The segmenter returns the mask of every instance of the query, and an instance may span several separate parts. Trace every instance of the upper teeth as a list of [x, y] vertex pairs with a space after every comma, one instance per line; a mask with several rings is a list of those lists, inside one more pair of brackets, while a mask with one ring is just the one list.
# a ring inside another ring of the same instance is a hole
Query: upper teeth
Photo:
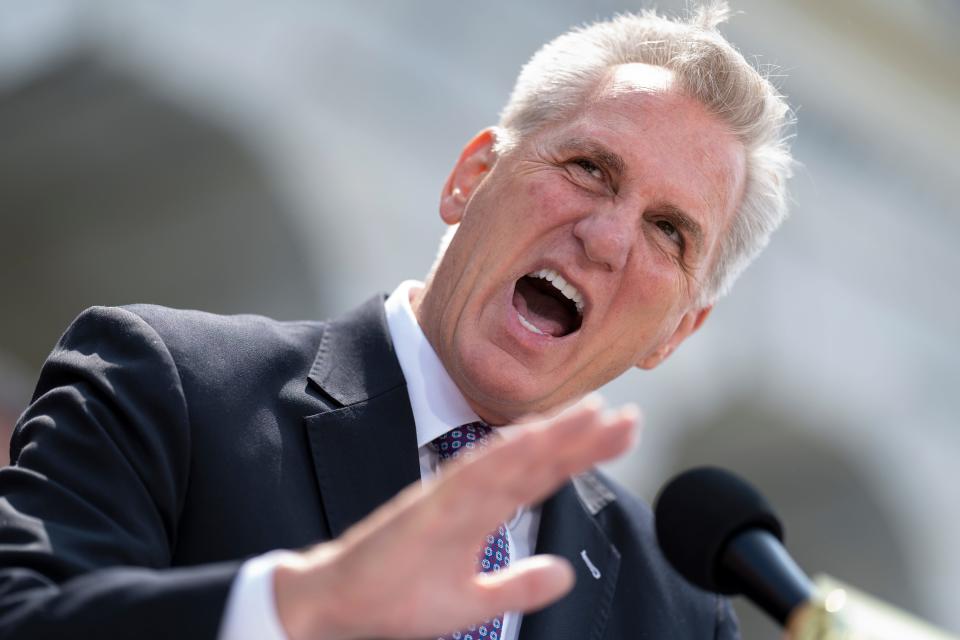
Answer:
[[573, 285], [569, 283], [557, 272], [551, 269], [542, 269], [529, 275], [535, 277], [547, 280], [561, 293], [567, 298], [574, 302], [577, 312], [582, 314], [584, 305], [583, 296]]

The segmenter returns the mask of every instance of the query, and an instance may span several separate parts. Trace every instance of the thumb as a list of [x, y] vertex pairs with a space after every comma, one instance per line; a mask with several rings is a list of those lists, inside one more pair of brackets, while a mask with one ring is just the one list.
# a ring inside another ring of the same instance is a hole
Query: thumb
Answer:
[[491, 615], [497, 615], [507, 611], [516, 611], [527, 612], [542, 608], [563, 596], [572, 589], [575, 581], [575, 573], [569, 562], [562, 557], [550, 555], [538, 555], [513, 562], [510, 567], [499, 572], [477, 574], [475, 579], [481, 591], [480, 600]]

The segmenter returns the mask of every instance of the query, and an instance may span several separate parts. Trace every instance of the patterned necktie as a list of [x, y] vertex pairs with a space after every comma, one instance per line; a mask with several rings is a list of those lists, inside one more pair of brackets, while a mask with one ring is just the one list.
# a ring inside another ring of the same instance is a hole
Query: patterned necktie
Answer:
[[[460, 457], [467, 456], [487, 445], [492, 429], [482, 422], [474, 422], [454, 429], [430, 442], [431, 448], [438, 454], [441, 464]], [[484, 572], [495, 572], [510, 565], [510, 550], [505, 525], [501, 524], [496, 530], [487, 535], [479, 560], [480, 570]], [[436, 640], [500, 640], [503, 616], [499, 615], [467, 628], [440, 636]]]

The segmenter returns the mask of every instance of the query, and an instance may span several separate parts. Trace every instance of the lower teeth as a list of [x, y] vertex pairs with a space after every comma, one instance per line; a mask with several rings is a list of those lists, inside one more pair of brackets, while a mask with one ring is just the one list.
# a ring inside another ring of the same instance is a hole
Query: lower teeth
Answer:
[[527, 320], [523, 315], [518, 312], [518, 317], [522, 325], [529, 330], [539, 335], [545, 335], [544, 332], [539, 329]]

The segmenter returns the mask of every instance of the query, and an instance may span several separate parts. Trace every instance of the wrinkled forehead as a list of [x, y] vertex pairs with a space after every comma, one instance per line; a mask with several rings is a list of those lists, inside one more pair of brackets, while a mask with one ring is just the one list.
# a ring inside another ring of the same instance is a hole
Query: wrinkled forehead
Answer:
[[641, 136], [648, 140], [652, 136], [684, 143], [682, 148], [669, 148], [676, 154], [688, 148], [696, 156], [709, 159], [707, 169], [714, 168], [726, 174], [726, 181], [733, 191], [742, 179], [745, 160], [744, 146], [725, 121], [683, 90], [674, 72], [664, 67], [639, 62], [612, 66], [587, 95], [578, 109], [550, 127], [553, 139], [567, 135], [581, 135], [573, 129], [594, 128], [599, 135], [606, 129], [626, 150]]
[[743, 144], [722, 119], [681, 89], [672, 71], [663, 67], [634, 63], [611, 68], [587, 97], [578, 112], [555, 128], [552, 138], [557, 141], [567, 137], [593, 138], [624, 158], [628, 172], [640, 177], [654, 173], [669, 176], [682, 176], [686, 179], [675, 187], [697, 198], [697, 208], [717, 210], [725, 217], [739, 206], [746, 177], [746, 152]]

